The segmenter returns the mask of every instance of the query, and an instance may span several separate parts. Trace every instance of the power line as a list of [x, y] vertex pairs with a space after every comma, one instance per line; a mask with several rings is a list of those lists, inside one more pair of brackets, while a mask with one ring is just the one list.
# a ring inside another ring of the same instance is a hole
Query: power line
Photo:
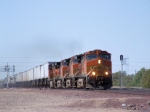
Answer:
[[[50, 57], [0, 57], [1, 58], [41, 58], [43, 59], [48, 58], [52, 58]], [[142, 61], [138, 62], [140, 61], [130, 60], [130, 62], [137, 63], [150, 63], [150, 62], [143, 62]], [[111, 60], [114, 61], [118, 61], [119, 62], [121, 60]]]
[[136, 63], [150, 63], [150, 62], [139, 62], [135, 61], [131, 61], [129, 62]]
[[49, 57], [0, 57], [1, 58], [51, 58]]
[[[150, 62], [145, 62], [139, 61], [141, 62], [137, 61], [130, 61], [130, 63], [150, 63]], [[11, 63], [41, 63], [39, 62], [8, 62]], [[121, 60], [112, 60], [112, 63], [114, 61], [118, 61], [119, 62]], [[5, 62], [0, 62], [1, 63], [7, 63]]]
[[[11, 63], [44, 63], [42, 62], [8, 62]], [[5, 62], [0, 62], [1, 63], [7, 63]]]

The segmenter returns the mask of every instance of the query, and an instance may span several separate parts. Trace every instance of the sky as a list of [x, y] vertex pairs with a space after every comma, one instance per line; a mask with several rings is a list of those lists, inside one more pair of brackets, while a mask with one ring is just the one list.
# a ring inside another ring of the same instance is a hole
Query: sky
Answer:
[[[1, 68], [8, 64], [11, 66], [15, 65], [15, 74], [21, 72], [25, 71], [47, 62], [59, 61], [77, 54], [96, 49], [106, 50], [112, 54], [112, 71], [113, 73], [121, 70], [121, 63], [119, 57], [122, 54], [124, 58], [128, 58], [128, 62], [127, 65], [124, 65], [124, 69], [130, 74], [132, 74], [144, 67], [148, 69], [150, 68], [150, 49], [149, 45], [150, 41], [150, 0], [83, 0], [18, 0], [0, 0], [0, 66]], [[0, 79], [6, 78], [6, 73], [0, 71]], [[10, 72], [9, 75], [13, 75]]]

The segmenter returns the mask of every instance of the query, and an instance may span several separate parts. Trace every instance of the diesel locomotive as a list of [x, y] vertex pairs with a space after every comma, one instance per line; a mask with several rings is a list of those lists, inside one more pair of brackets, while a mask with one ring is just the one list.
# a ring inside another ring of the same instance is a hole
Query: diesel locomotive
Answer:
[[[97, 49], [95, 50], [89, 51], [82, 54], [76, 55], [58, 62], [49, 62], [45, 64], [36, 67], [24, 72], [20, 73], [17, 74], [12, 77], [14, 77], [13, 86], [18, 87], [41, 87], [60, 88], [85, 88], [83, 89], [92, 88], [97, 88], [110, 89], [112, 86], [112, 68], [111, 55], [109, 52]], [[6, 86], [6, 80], [4, 85]], [[9, 83], [12, 81], [8, 82]]]

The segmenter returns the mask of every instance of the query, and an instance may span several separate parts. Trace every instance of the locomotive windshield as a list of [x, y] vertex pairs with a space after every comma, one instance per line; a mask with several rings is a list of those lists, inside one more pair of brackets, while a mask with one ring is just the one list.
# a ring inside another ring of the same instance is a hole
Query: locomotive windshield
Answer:
[[78, 59], [74, 59], [74, 64], [78, 63]]
[[99, 54], [100, 58], [106, 59], [110, 60], [111, 58], [110, 54], [100, 54], [100, 56]]
[[86, 57], [87, 60], [92, 60], [97, 58], [98, 57], [97, 54], [88, 54]]
[[68, 63], [67, 62], [63, 62], [63, 66], [67, 66]]

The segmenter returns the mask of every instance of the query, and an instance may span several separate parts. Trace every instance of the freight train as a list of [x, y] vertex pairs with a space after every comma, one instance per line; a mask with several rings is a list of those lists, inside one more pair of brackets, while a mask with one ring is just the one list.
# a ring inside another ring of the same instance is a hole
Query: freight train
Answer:
[[[8, 83], [10, 87], [37, 87], [42, 88], [40, 87], [59, 88], [85, 88], [83, 89], [92, 88], [97, 88], [110, 89], [112, 86], [112, 69], [111, 54], [108, 52], [97, 49], [95, 50], [89, 51], [82, 54], [76, 55], [58, 62], [48, 62], [42, 65], [36, 66], [37, 67], [31, 69], [14, 75], [9, 77], [8, 79]], [[5, 78], [4, 81], [4, 85], [6, 88], [7, 84], [7, 78]]]

